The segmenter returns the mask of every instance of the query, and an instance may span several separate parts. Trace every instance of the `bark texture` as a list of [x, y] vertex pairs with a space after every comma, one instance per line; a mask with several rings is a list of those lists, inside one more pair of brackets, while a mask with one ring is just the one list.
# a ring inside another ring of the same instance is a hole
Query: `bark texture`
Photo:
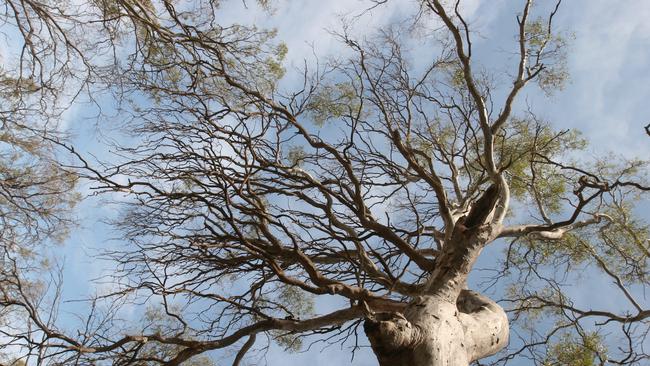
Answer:
[[[468, 366], [470, 362], [489, 356], [497, 352], [507, 344], [509, 333], [508, 319], [503, 309], [492, 300], [475, 292], [466, 289], [466, 279], [473, 265], [485, 245], [493, 240], [498, 234], [499, 229], [497, 225], [480, 224], [488, 220], [490, 208], [481, 207], [481, 217], [473, 215], [473, 209], [467, 217], [461, 217], [456, 223], [449, 241], [436, 261], [435, 266], [425, 287], [424, 295], [415, 297], [402, 314], [396, 313], [381, 313], [367, 319], [364, 328], [381, 366], [396, 365], [427, 366]], [[466, 226], [468, 217], [474, 217], [472, 227]], [[495, 200], [490, 198], [490, 204], [495, 206]]]
[[509, 332], [507, 316], [500, 306], [484, 296], [469, 290], [463, 290], [455, 303], [436, 296], [424, 296], [414, 299], [403, 314], [395, 313], [381, 313], [365, 321], [364, 328], [381, 366], [395, 365], [428, 366], [467, 366], [471, 362], [496, 353], [507, 344]]

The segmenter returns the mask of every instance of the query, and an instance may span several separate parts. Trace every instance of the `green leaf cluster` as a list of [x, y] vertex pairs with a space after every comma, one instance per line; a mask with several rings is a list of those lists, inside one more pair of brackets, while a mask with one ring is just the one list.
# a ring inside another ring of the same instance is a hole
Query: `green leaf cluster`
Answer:
[[496, 150], [501, 166], [506, 166], [508, 175], [512, 197], [518, 199], [524, 199], [528, 198], [540, 200], [548, 214], [558, 213], [562, 210], [561, 197], [567, 190], [568, 182], [565, 176], [554, 166], [540, 163], [540, 155], [551, 158], [560, 157], [585, 148], [587, 144], [578, 131], [574, 130], [554, 131], [548, 123], [532, 119], [512, 119], [507, 126], [507, 135], [505, 128], [496, 140]]
[[535, 79], [538, 85], [545, 93], [549, 95], [563, 88], [569, 77], [567, 62], [567, 51], [570, 35], [559, 33], [554, 33], [549, 30], [548, 20], [539, 18], [526, 23], [526, 34], [528, 63], [536, 65], [532, 72], [539, 71]]
[[[294, 286], [280, 284], [276, 292], [278, 297], [272, 300], [279, 304], [283, 308], [284, 312], [290, 314], [286, 317], [297, 320], [314, 315], [314, 299], [312, 295]], [[272, 331], [275, 341], [287, 351], [296, 352], [300, 351], [303, 345], [303, 341], [301, 335], [280, 331]]]
[[354, 85], [350, 82], [338, 82], [340, 83], [327, 84], [320, 87], [310, 98], [306, 108], [317, 126], [322, 127], [326, 122], [336, 118], [340, 118], [346, 115], [355, 113], [360, 108], [360, 102]]
[[601, 337], [596, 333], [589, 333], [577, 338], [566, 333], [561, 336], [559, 340], [553, 343], [547, 350], [546, 360], [543, 362], [543, 366], [595, 366], [599, 364], [598, 359], [606, 354], [606, 349], [602, 344]]

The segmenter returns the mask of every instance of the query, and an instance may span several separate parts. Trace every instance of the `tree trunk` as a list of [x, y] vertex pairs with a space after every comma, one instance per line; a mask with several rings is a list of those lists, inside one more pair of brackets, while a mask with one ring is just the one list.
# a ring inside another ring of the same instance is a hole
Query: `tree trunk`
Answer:
[[435, 296], [420, 297], [411, 303], [403, 315], [398, 313], [380, 313], [366, 320], [364, 328], [381, 366], [468, 366], [470, 362], [494, 354], [507, 344], [509, 332], [507, 316], [501, 307], [489, 299], [469, 290], [462, 290], [457, 302], [453, 303]]
[[467, 276], [484, 246], [495, 238], [499, 227], [488, 225], [475, 226], [468, 228], [464, 217], [457, 221], [449, 242], [443, 247], [443, 251], [436, 259], [435, 269], [427, 282], [424, 296], [419, 296], [412, 301], [403, 313], [379, 313], [366, 319], [364, 328], [381, 366], [468, 366], [470, 362], [489, 356], [497, 352], [507, 344], [509, 333], [508, 319], [503, 309], [493, 301], [475, 292], [465, 289]]

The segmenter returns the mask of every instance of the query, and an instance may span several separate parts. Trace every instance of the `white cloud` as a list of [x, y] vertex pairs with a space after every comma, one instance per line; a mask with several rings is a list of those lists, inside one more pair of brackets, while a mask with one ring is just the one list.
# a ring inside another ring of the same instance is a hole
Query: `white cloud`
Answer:
[[650, 74], [650, 56], [647, 51], [650, 44], [650, 25], [647, 21], [650, 16], [650, 2], [617, 2], [614, 7], [610, 1], [589, 1], [588, 5], [583, 2], [569, 2], [570, 9], [563, 9], [561, 26], [574, 31], [576, 36], [570, 55], [570, 70], [572, 81], [565, 92], [558, 95], [558, 115], [564, 115], [564, 123], [583, 130], [600, 152], [610, 150], [627, 155], [650, 156], [650, 145], [643, 133], [642, 128], [650, 119], [647, 103], [650, 93], [647, 87], [647, 79]]

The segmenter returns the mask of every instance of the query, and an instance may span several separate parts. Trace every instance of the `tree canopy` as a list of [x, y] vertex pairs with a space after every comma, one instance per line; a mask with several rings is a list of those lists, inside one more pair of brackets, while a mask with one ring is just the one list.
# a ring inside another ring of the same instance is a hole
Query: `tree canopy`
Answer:
[[[516, 13], [514, 54], [503, 61], [509, 69], [496, 72], [478, 59], [472, 23], [464, 14], [463, 1], [411, 1], [412, 16], [359, 37], [352, 21], [331, 34], [345, 49], [342, 57], [307, 62], [297, 71], [284, 63], [288, 46], [273, 31], [220, 16], [229, 1], [97, 0], [80, 4], [51, 1], [5, 0], [2, 16], [6, 34], [18, 38], [15, 64], [1, 76], [0, 214], [4, 255], [0, 283], [0, 311], [7, 314], [0, 341], [15, 364], [213, 365], [212, 351], [222, 350], [234, 365], [252, 361], [272, 343], [296, 352], [316, 342], [369, 345], [381, 365], [450, 365], [528, 363], [543, 365], [644, 364], [650, 357], [646, 349], [650, 312], [643, 295], [649, 284], [650, 229], [643, 215], [649, 189], [646, 160], [587, 155], [588, 142], [578, 130], [561, 129], [519, 99], [526, 88], [538, 88], [548, 96], [559, 92], [567, 81], [571, 34], [553, 23], [563, 4], [523, 1]], [[93, 193], [120, 202], [120, 216], [113, 223], [121, 244], [105, 248], [100, 256], [114, 265], [110, 291], [89, 299], [77, 323], [57, 319], [62, 282], [43, 280], [38, 248], [67, 234], [69, 208], [80, 198], [72, 189], [79, 179], [91, 183]], [[76, 148], [59, 125], [69, 107], [85, 103], [94, 106], [96, 126], [125, 133], [109, 142], [113, 153], [103, 160]], [[595, 280], [617, 304], [582, 302], [570, 285]], [[485, 250], [493, 272], [480, 286], [469, 277]], [[245, 5], [261, 7], [273, 17], [273, 1]], [[392, 2], [368, 1], [368, 11]], [[142, 316], [124, 315], [129, 309], [138, 308]]]

